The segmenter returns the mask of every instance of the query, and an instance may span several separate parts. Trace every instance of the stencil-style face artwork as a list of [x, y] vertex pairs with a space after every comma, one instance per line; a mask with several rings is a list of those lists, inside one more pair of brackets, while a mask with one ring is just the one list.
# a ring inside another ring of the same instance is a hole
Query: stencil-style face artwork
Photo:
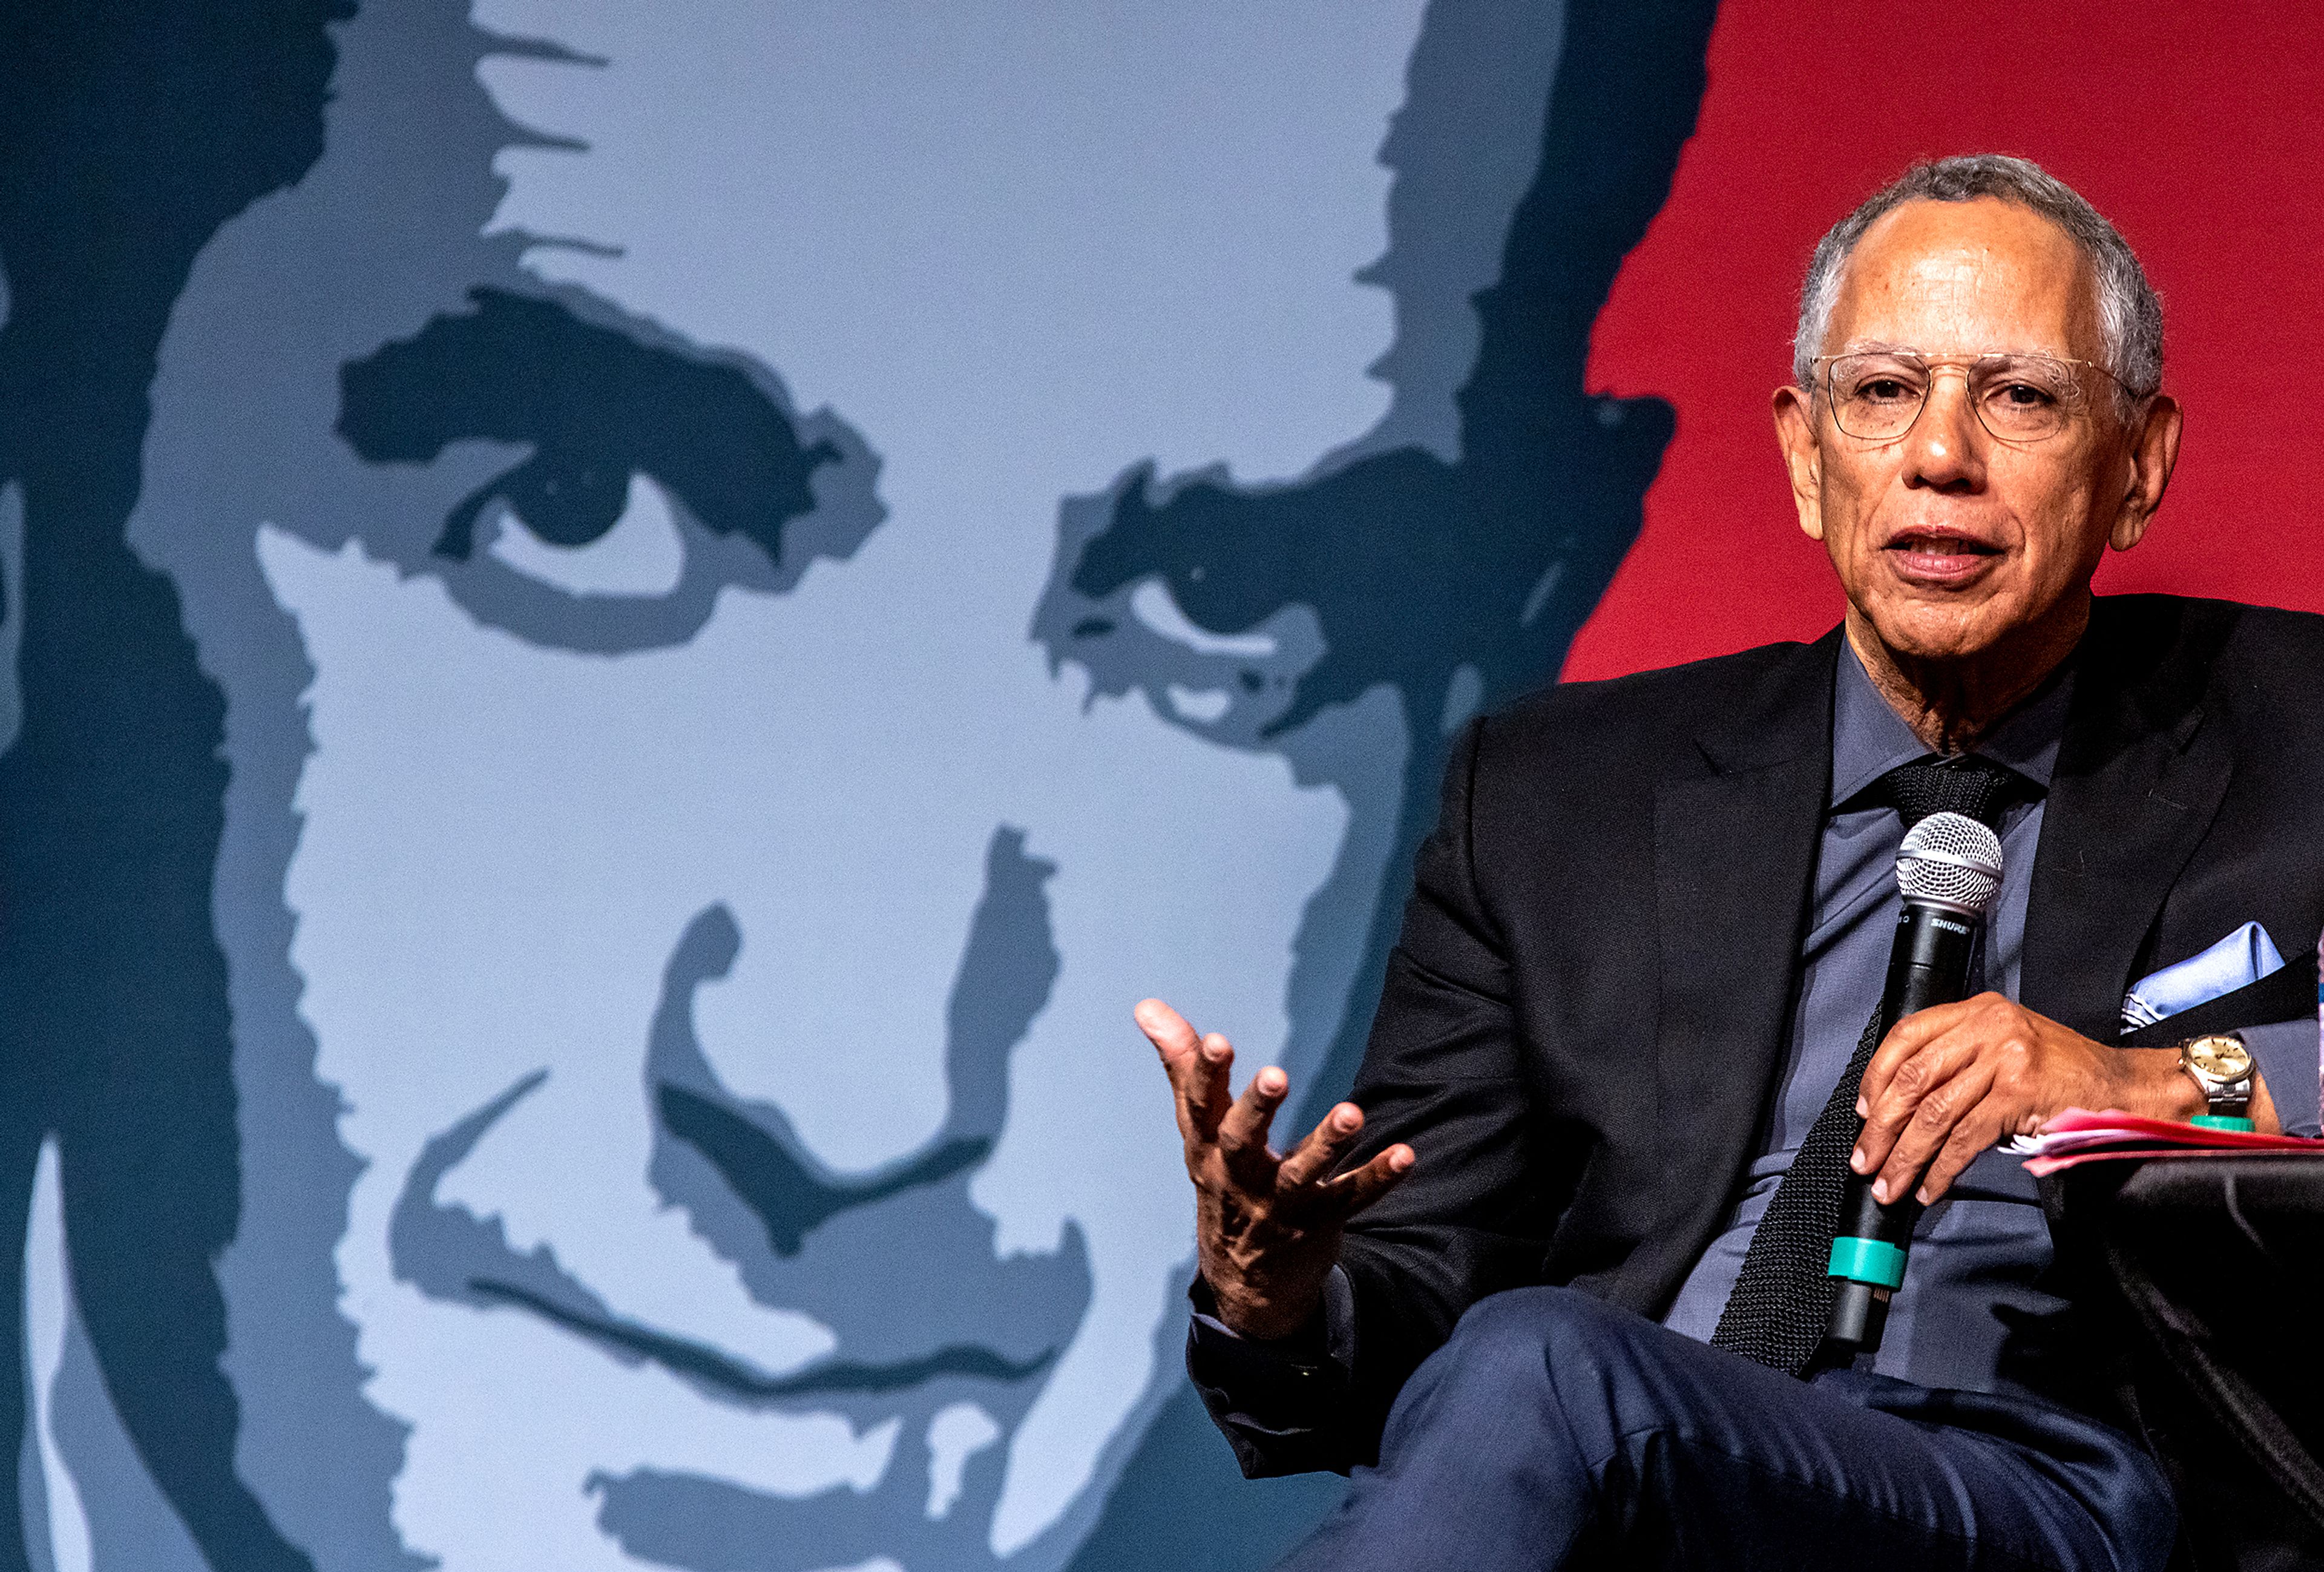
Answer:
[[322, 162], [225, 229], [201, 259], [166, 345], [135, 543], [174, 578], [227, 705], [233, 791], [221, 886], [278, 898], [291, 920], [230, 932], [245, 1170], [244, 1232], [224, 1263], [244, 1477], [294, 1543], [352, 1535], [296, 1486], [313, 1462], [313, 1386], [269, 1328], [325, 1306], [314, 1269], [272, 1270], [339, 1200], [296, 1179], [318, 1138], [280, 1136], [327, 1087], [355, 1170], [329, 1258], [401, 1549], [459, 1567], [1056, 1566], [1174, 1376], [1189, 1222], [1166, 1096], [1126, 1010], [1158, 990], [1282, 1059], [1302, 920], [1348, 838], [1346, 795], [1252, 738], [1319, 653], [1310, 615], [1207, 633], [1149, 576], [1121, 636], [1053, 650], [1029, 630], [1062, 606], [1060, 506], [1140, 464], [1288, 477], [1379, 419], [1391, 302], [1351, 276], [1383, 246], [1381, 140], [1421, 6], [1161, 7], [1147, 14], [873, 16], [821, 5], [668, 8], [607, 2], [447, 16], [388, 6], [346, 25]]
[[[0, 718], [14, 926], [0, 929], [1, 1038], [67, 1059], [27, 1212], [27, 1534], [93, 1572], [404, 1572], [531, 1567], [804, 1572], [1176, 1566], [1149, 1493], [1227, 1466], [1180, 1378], [1191, 1209], [1163, 1078], [1127, 1012], [1158, 993], [1325, 1102], [1348, 1079], [1445, 754], [1468, 717], [1549, 677], [1630, 541], [1671, 421], [1664, 404], [1584, 393], [1589, 328], [1692, 127], [1711, 7], [1675, 0], [1653, 27], [1516, 0], [1069, 8], [788, 0], [382, 0], [340, 23], [320, 146], [278, 147], [280, 174], [143, 297], [170, 298], [133, 504], [0, 486], [0, 544], [23, 702]], [[1329, 1496], [1289, 1508], [1221, 1504], [1281, 1535]]]

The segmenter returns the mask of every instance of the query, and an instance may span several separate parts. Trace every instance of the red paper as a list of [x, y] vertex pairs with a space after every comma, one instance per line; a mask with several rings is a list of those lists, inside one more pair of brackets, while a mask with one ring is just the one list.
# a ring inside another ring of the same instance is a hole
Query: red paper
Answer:
[[2098, 1113], [2073, 1107], [2047, 1122], [2036, 1137], [2019, 1145], [2027, 1154], [2025, 1167], [2038, 1178], [2097, 1161], [2149, 1161], [2194, 1157], [2298, 1155], [2324, 1158], [2324, 1140], [2218, 1129], [2128, 1114], [2118, 1111]]

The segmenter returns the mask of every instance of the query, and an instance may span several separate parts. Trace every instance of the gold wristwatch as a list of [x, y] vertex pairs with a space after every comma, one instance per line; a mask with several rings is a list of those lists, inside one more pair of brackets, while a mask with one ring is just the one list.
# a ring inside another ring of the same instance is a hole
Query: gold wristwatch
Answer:
[[2202, 1087], [2208, 1105], [2208, 1112], [2190, 1122], [2207, 1127], [2250, 1131], [2255, 1127], [2249, 1115], [2254, 1079], [2254, 1059], [2241, 1035], [2232, 1032], [2200, 1035], [2179, 1044], [2181, 1068]]

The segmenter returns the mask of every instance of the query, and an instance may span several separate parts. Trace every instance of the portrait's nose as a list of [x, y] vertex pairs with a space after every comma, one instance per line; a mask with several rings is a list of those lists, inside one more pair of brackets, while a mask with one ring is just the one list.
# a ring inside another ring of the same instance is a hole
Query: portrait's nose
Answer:
[[[808, 1233], [844, 1211], [941, 1180], [981, 1162], [991, 1150], [989, 1133], [960, 1132], [951, 1121], [943, 1137], [872, 1176], [850, 1177], [832, 1172], [779, 1108], [736, 1098], [720, 1081], [694, 1033], [693, 1003], [698, 988], [727, 974], [741, 945], [738, 926], [725, 906], [716, 904], [696, 916], [674, 950], [649, 1040], [644, 1083], [659, 1127], [700, 1153], [730, 1191], [755, 1215], [778, 1255], [796, 1254]], [[658, 1170], [657, 1179], [668, 1188], [671, 1175]]]
[[1924, 406], [1905, 438], [1904, 481], [1908, 486], [1946, 492], [1972, 493], [1982, 489], [1985, 476], [1984, 452], [1987, 437], [1974, 411], [1966, 375], [1941, 368], [1933, 376]]
[[992, 826], [925, 813], [918, 823], [897, 823], [892, 803], [883, 800], [832, 807], [837, 823], [821, 841], [786, 833], [769, 844], [761, 866], [742, 868], [720, 879], [715, 929], [726, 937], [690, 994], [690, 1032], [709, 1073], [733, 1102], [780, 1114], [802, 1158], [831, 1175], [871, 1176], [914, 1160], [955, 1134], [992, 1135], [997, 1117], [964, 1118], [963, 1104], [997, 1103], [1000, 1096], [956, 1063], [962, 1013], [989, 997], [980, 911], [990, 904], [987, 846]]
[[[1009, 1057], [1047, 1001], [1062, 963], [1052, 937], [1046, 886], [1056, 865], [1027, 854], [1025, 832], [1004, 827], [993, 832], [983, 855], [983, 888], [964, 937], [953, 941], [956, 962], [942, 1026], [928, 1041], [890, 1045], [884, 1053], [861, 1044], [849, 1080], [859, 1119], [878, 1124], [908, 1076], [932, 1075], [941, 1117], [934, 1130], [899, 1130], [872, 1164], [835, 1162], [807, 1124], [777, 1104], [736, 1094], [696, 1017], [702, 990], [731, 975], [744, 947], [743, 931], [727, 905], [717, 903], [696, 916], [672, 954], [651, 1033], [647, 1077], [662, 1126], [701, 1150], [753, 1204], [780, 1190], [775, 1209], [798, 1214], [797, 1233], [841, 1210], [934, 1182], [982, 1162], [1006, 1119]], [[846, 1045], [822, 1044], [821, 1051], [844, 1052]]]

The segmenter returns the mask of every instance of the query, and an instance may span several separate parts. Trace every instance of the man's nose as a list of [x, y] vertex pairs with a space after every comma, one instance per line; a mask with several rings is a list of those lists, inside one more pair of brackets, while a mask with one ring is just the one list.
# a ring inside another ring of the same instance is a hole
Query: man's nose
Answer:
[[1974, 492], [1982, 489], [1985, 477], [1984, 457], [1987, 437], [1973, 409], [1967, 374], [1947, 367], [1934, 370], [1923, 408], [1906, 437], [1904, 479], [1907, 485], [1950, 492]]

